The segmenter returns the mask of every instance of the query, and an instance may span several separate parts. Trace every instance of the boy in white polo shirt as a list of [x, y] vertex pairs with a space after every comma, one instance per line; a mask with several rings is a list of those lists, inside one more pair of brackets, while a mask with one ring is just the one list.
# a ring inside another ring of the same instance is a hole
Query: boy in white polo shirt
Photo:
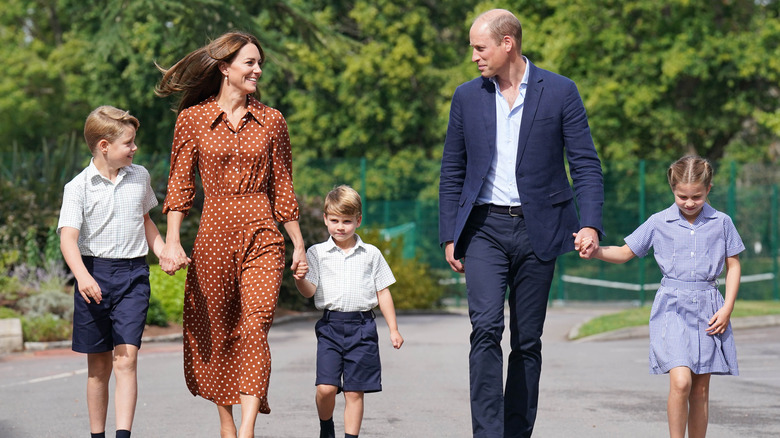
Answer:
[[92, 111], [85, 122], [84, 136], [93, 156], [90, 165], [65, 186], [58, 227], [63, 255], [76, 280], [75, 284], [72, 349], [88, 355], [87, 401], [92, 438], [104, 438], [109, 395], [109, 383], [112, 371], [116, 377], [115, 400], [117, 438], [129, 438], [137, 401], [137, 356], [140, 346], [150, 298], [149, 269], [145, 259], [150, 246], [158, 257], [165, 243], [148, 213], [157, 203], [147, 170], [143, 166], [131, 164], [136, 151], [135, 136], [140, 122], [126, 111], [110, 106], [101, 106]]
[[358, 437], [363, 417], [363, 393], [381, 391], [381, 367], [376, 326], [372, 309], [378, 305], [390, 331], [390, 339], [394, 348], [399, 349], [404, 341], [398, 330], [393, 300], [388, 288], [396, 280], [379, 250], [374, 246], [363, 242], [355, 232], [362, 220], [362, 206], [359, 194], [349, 186], [342, 185], [335, 188], [325, 197], [324, 220], [330, 235], [329, 240], [312, 246], [307, 250], [307, 266], [299, 266], [298, 274], [306, 273], [305, 279], [296, 280], [296, 287], [305, 298], [314, 297], [316, 307], [323, 310], [323, 317], [316, 323], [317, 353], [316, 402], [321, 425], [320, 438], [335, 438], [333, 418], [336, 394], [343, 391], [345, 399], [344, 425], [346, 438]]

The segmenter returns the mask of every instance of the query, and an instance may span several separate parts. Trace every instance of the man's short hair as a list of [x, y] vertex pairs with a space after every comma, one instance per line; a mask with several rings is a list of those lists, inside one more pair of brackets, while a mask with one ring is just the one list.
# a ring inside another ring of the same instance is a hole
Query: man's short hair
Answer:
[[500, 44], [504, 36], [511, 36], [515, 41], [517, 54], [522, 54], [522, 27], [520, 22], [514, 14], [507, 10], [501, 9], [492, 9], [478, 16], [474, 21], [474, 23], [481, 21], [485, 22], [491, 35], [498, 45]]

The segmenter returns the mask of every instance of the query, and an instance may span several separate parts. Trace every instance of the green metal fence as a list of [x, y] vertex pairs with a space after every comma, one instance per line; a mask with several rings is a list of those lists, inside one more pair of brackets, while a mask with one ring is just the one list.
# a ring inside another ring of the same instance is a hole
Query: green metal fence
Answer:
[[[466, 295], [462, 275], [453, 273], [444, 261], [438, 242], [438, 160], [422, 160], [401, 163], [390, 160], [344, 159], [316, 160], [297, 157], [294, 163], [295, 189], [302, 201], [313, 203], [304, 210], [318, 212], [325, 193], [336, 184], [350, 184], [361, 193], [364, 203], [363, 228], [378, 229], [385, 239], [403, 239], [404, 255], [429, 265], [448, 287], [448, 293], [457, 298]], [[747, 248], [741, 255], [743, 280], [739, 295], [741, 299], [780, 299], [778, 232], [778, 186], [780, 182], [780, 167], [765, 163], [728, 162], [714, 163], [716, 169], [713, 188], [708, 199], [712, 206], [731, 215]], [[604, 225], [607, 236], [603, 243], [622, 245], [623, 239], [650, 215], [673, 204], [673, 197], [666, 182], [667, 162], [621, 161], [603, 163], [605, 185]], [[629, 300], [641, 303], [651, 300], [661, 276], [653, 258], [635, 259], [623, 265], [581, 260], [574, 252], [559, 257], [556, 275], [550, 295], [552, 300]], [[49, 209], [55, 209], [61, 203], [62, 185], [82, 169], [85, 155], [73, 140], [72, 147], [59, 150], [17, 151], [0, 154], [0, 183], [20, 196], [33, 197]], [[167, 155], [139, 155], [136, 161], [150, 169], [153, 185], [161, 199], [164, 194], [168, 166]], [[0, 201], [4, 215], [0, 220], [0, 233], [13, 230], [6, 219], [14, 215], [8, 198]], [[35, 222], [44, 228], [57, 221], [55, 216], [38, 218]], [[41, 214], [50, 214], [40, 206]]]
[[[740, 256], [743, 276], [739, 298], [752, 300], [780, 299], [780, 288], [778, 284], [778, 184], [780, 180], [780, 169], [771, 164], [722, 162], [714, 163], [716, 171], [709, 199], [711, 205], [732, 217], [747, 248]], [[465, 292], [462, 276], [451, 272], [445, 262], [438, 241], [438, 205], [436, 199], [383, 199], [372, 196], [371, 179], [382, 179], [382, 169], [372, 167], [372, 163], [365, 160], [355, 160], [344, 168], [352, 169], [350, 174], [335, 172], [329, 184], [349, 183], [364, 195], [364, 227], [379, 228], [387, 238], [404, 236], [404, 251], [407, 256], [416, 255], [420, 261], [428, 264], [442, 276], [442, 282], [449, 285], [449, 294], [461, 298]], [[559, 258], [550, 300], [606, 301], [610, 300], [646, 302], [652, 299], [661, 277], [651, 252], [647, 257], [619, 265], [580, 259], [576, 253], [569, 253]], [[603, 162], [605, 183], [604, 225], [607, 235], [603, 244], [622, 245], [624, 236], [629, 234], [650, 215], [673, 204], [673, 197], [666, 181], [666, 169], [669, 163], [639, 161], [635, 162]], [[345, 160], [296, 162], [296, 184], [311, 169], [335, 169], [343, 165]], [[428, 175], [421, 175], [420, 179], [435, 185], [439, 174], [432, 172]], [[322, 195], [322, 193], [308, 193], [299, 189], [299, 195]], [[310, 183], [304, 182], [301, 187], [311, 187]], [[321, 177], [323, 172], [314, 172]]]

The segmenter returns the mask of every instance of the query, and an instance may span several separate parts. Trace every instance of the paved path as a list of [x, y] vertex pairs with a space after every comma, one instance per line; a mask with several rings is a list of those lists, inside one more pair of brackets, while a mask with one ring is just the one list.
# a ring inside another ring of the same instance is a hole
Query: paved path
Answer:
[[[568, 342], [565, 335], [575, 324], [610, 309], [550, 308], [544, 339], [544, 361], [540, 407], [535, 437], [668, 437], [665, 411], [668, 377], [647, 374], [647, 340], [641, 338], [593, 342]], [[388, 347], [386, 327], [379, 321], [383, 366], [384, 392], [366, 395], [366, 411], [361, 437], [421, 437], [470, 438], [467, 365], [469, 322], [464, 314], [442, 315], [399, 315], [399, 325], [407, 343], [398, 352]], [[86, 369], [84, 356], [61, 349], [0, 356], [0, 438], [88, 437], [85, 392]], [[742, 377], [712, 377], [709, 438], [744, 437], [780, 437], [780, 327], [735, 330]], [[181, 345], [177, 342], [145, 342], [139, 358], [139, 398], [133, 437], [218, 437], [216, 410], [210, 402], [190, 396], [183, 383]], [[319, 436], [314, 403], [314, 352], [313, 320], [300, 320], [276, 325], [269, 336], [274, 360], [269, 399], [273, 412], [258, 418], [257, 437], [298, 438]], [[338, 399], [336, 416], [337, 430], [342, 428], [343, 399]], [[113, 430], [113, 406], [109, 411], [109, 431]]]

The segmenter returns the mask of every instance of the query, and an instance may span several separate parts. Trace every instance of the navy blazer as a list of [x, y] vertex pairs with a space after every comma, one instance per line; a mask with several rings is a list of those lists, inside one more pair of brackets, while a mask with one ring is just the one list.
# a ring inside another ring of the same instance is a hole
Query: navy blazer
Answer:
[[[572, 234], [587, 226], [595, 228], [602, 237], [603, 180], [601, 166], [592, 140], [585, 109], [575, 83], [567, 78], [539, 68], [528, 62], [529, 76], [520, 128], [515, 176], [528, 232], [534, 253], [542, 260], [550, 260], [575, 248]], [[452, 240], [455, 245], [454, 255], [457, 260], [464, 256], [464, 247], [461, 236], [472, 209], [487, 177], [491, 163], [496, 156], [496, 92], [494, 83], [482, 76], [458, 86], [453, 96], [442, 159], [439, 197], [440, 205], [439, 231], [441, 244]], [[574, 188], [570, 186], [564, 159], [565, 154]]]

